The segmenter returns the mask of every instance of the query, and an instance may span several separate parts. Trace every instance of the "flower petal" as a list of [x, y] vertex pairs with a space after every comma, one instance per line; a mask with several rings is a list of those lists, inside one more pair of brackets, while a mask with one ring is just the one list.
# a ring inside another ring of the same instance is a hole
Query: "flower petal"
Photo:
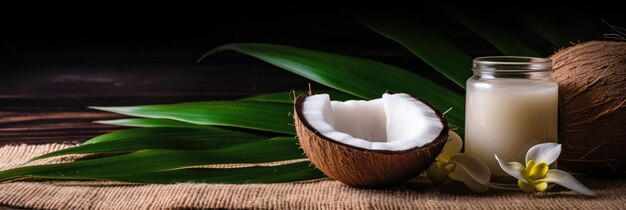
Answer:
[[453, 155], [459, 154], [462, 148], [463, 144], [461, 137], [454, 132], [449, 130], [448, 135], [448, 140], [444, 146], [442, 152], [438, 155], [439, 161], [443, 161], [448, 162]]
[[497, 155], [494, 155], [498, 162], [501, 168], [508, 174], [518, 179], [518, 180], [522, 180], [523, 182], [527, 182], [523, 175], [525, 170], [525, 166], [520, 163], [516, 162], [505, 162], [499, 159]]
[[427, 170], [427, 176], [432, 182], [437, 184], [441, 183], [447, 179], [448, 177], [448, 172], [445, 168], [445, 166], [443, 167], [437, 162], [430, 166]]
[[532, 184], [526, 182], [522, 180], [518, 180], [518, 185], [523, 192], [528, 193], [534, 193], [535, 191], [535, 186]]
[[490, 181], [490, 171], [487, 165], [478, 159], [472, 156], [465, 154], [459, 154], [454, 156], [450, 159], [450, 163], [455, 164], [455, 168], [449, 175], [450, 178], [457, 181], [463, 182], [467, 187], [476, 192], [484, 192], [489, 189]]
[[542, 192], [546, 190], [548, 186], [547, 182], [540, 181], [542, 182], [538, 182], [534, 184], [535, 189]]
[[553, 143], [541, 143], [543, 144], [538, 144], [534, 146], [529, 149], [526, 155], [526, 162], [531, 161], [529, 160], [534, 160], [536, 164], [542, 163], [542, 162], [547, 164], [549, 165], [556, 161], [559, 156], [561, 152], [561, 144]]
[[449, 173], [451, 173], [455, 168], [455, 164], [448, 164], [443, 168]]
[[543, 181], [557, 184], [572, 190], [576, 191], [585, 195], [595, 195], [592, 191], [576, 180], [573, 176], [566, 172], [561, 170], [556, 169], [552, 169], [548, 171], [548, 172], [545, 179], [540, 180], [538, 181]]
[[527, 164], [528, 178], [532, 180], [536, 180], [541, 179], [545, 177], [549, 169], [549, 166], [545, 163], [540, 163], [533, 166], [528, 171], [529, 167]]
[[[537, 165], [534, 161], [535, 160], [531, 160], [527, 162], [525, 166], [526, 168], [525, 174], [526, 172], [526, 174], [530, 174], [533, 168]], [[541, 178], [543, 178], [542, 176]]]

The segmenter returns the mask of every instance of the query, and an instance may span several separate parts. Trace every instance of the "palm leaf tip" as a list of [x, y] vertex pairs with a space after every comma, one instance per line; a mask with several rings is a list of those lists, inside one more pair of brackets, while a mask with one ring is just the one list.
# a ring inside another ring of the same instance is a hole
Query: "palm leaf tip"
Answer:
[[225, 44], [227, 45], [222, 45], [214, 48], [208, 51], [199, 57], [196, 61], [197, 63], [201, 62], [207, 57], [222, 51], [229, 49], [234, 49], [234, 46], [238, 45], [236, 44]]
[[200, 125], [179, 121], [168, 119], [143, 118], [127, 118], [125, 119], [103, 120], [96, 121], [92, 122], [96, 124], [114, 125], [118, 126], [137, 127], [150, 127], [173, 128], [178, 127], [185, 128], [197, 128], [214, 129], [218, 129], [211, 126]]
[[[293, 120], [284, 115], [294, 108], [291, 104], [285, 103], [262, 102], [256, 101], [211, 101], [209, 102], [190, 102], [186, 103], [120, 107], [94, 107], [99, 110], [107, 111], [129, 116], [146, 118], [161, 119], [166, 119], [183, 122], [187, 124], [204, 125], [224, 126], [266, 131], [285, 134], [295, 134], [295, 130], [287, 124]], [[137, 122], [129, 122], [132, 124], [137, 124]], [[184, 125], [177, 123], [179, 127]]]
[[123, 112], [131, 110], [130, 107], [111, 107], [93, 106], [88, 106], [89, 109], [93, 109], [96, 110], [109, 112], [116, 113], [123, 113]]

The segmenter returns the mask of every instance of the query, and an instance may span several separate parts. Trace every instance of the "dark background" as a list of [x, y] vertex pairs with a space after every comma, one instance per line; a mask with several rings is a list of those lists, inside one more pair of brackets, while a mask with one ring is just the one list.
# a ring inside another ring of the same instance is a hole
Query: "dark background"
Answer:
[[[499, 10], [474, 8], [461, 5], [440, 5], [420, 7], [389, 8], [378, 6], [352, 8], [348, 6], [290, 5], [257, 5], [215, 6], [191, 5], [177, 6], [161, 5], [157, 8], [138, 6], [114, 6], [104, 5], [73, 5], [64, 9], [32, 8], [10, 14], [3, 14], [0, 38], [0, 142], [10, 143], [23, 142], [33, 143], [83, 141], [97, 134], [119, 129], [115, 127], [89, 124], [92, 120], [114, 118], [118, 116], [87, 110], [88, 105], [131, 105], [206, 100], [232, 99], [273, 92], [307, 88], [308, 80], [252, 58], [232, 52], [221, 53], [213, 56], [201, 63], [194, 61], [204, 52], [220, 45], [236, 42], [257, 42], [281, 44], [368, 58], [405, 68], [430, 78], [461, 93], [461, 91], [401, 46], [379, 35], [360, 24], [352, 16], [402, 14], [419, 19], [473, 56], [500, 55], [494, 47], [453, 18], [449, 14], [464, 13], [479, 17], [513, 33], [516, 37], [547, 57], [558, 49], [519, 21], [516, 10], [523, 10], [525, 14], [549, 19], [572, 31], [580, 41], [603, 38], [603, 34], [613, 32], [601, 19], [618, 26], [626, 26], [624, 12], [612, 7], [595, 8], [584, 6], [532, 6], [524, 9], [514, 6], [506, 6]], [[322, 89], [321, 85], [313, 84], [313, 88]], [[12, 8], [6, 6], [5, 11], [12, 12]]]

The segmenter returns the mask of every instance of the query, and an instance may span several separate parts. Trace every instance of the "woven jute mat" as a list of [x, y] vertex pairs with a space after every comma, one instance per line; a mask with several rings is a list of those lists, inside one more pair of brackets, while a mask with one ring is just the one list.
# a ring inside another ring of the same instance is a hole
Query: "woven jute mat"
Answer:
[[[586, 197], [561, 188], [554, 188], [549, 193], [524, 194], [520, 192], [498, 191], [491, 191], [485, 194], [474, 194], [456, 183], [449, 183], [438, 186], [432, 185], [424, 177], [419, 177], [402, 186], [383, 190], [369, 190], [352, 188], [335, 181], [329, 180], [304, 183], [231, 185], [223, 184], [194, 184], [190, 183], [172, 184], [133, 184], [103, 181], [17, 181], [6, 183], [0, 183], [0, 205], [24, 208], [49, 209], [159, 209], [204, 208], [287, 209], [431, 209], [435, 208], [458, 209], [626, 209], [626, 180], [581, 180], [598, 195], [594, 197]], [[71, 146], [62, 144], [49, 144], [45, 145], [17, 145], [0, 147], [0, 169], [9, 169], [22, 164], [30, 157]], [[46, 162], [67, 161], [57, 158]], [[47, 163], [40, 161], [35, 164]]]

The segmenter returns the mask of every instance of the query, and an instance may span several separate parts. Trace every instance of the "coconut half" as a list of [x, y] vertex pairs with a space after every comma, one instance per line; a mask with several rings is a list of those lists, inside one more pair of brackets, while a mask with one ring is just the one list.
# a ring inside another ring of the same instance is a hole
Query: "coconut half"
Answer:
[[446, 141], [448, 133], [448, 126], [441, 114], [427, 104], [407, 94], [384, 94], [382, 98], [366, 101], [354, 100], [342, 102], [338, 101], [331, 101], [328, 94], [301, 96], [295, 100], [295, 125], [301, 146], [313, 164], [327, 175], [334, 179], [355, 187], [368, 188], [383, 187], [402, 183], [414, 177], [430, 166], [442, 149]]

